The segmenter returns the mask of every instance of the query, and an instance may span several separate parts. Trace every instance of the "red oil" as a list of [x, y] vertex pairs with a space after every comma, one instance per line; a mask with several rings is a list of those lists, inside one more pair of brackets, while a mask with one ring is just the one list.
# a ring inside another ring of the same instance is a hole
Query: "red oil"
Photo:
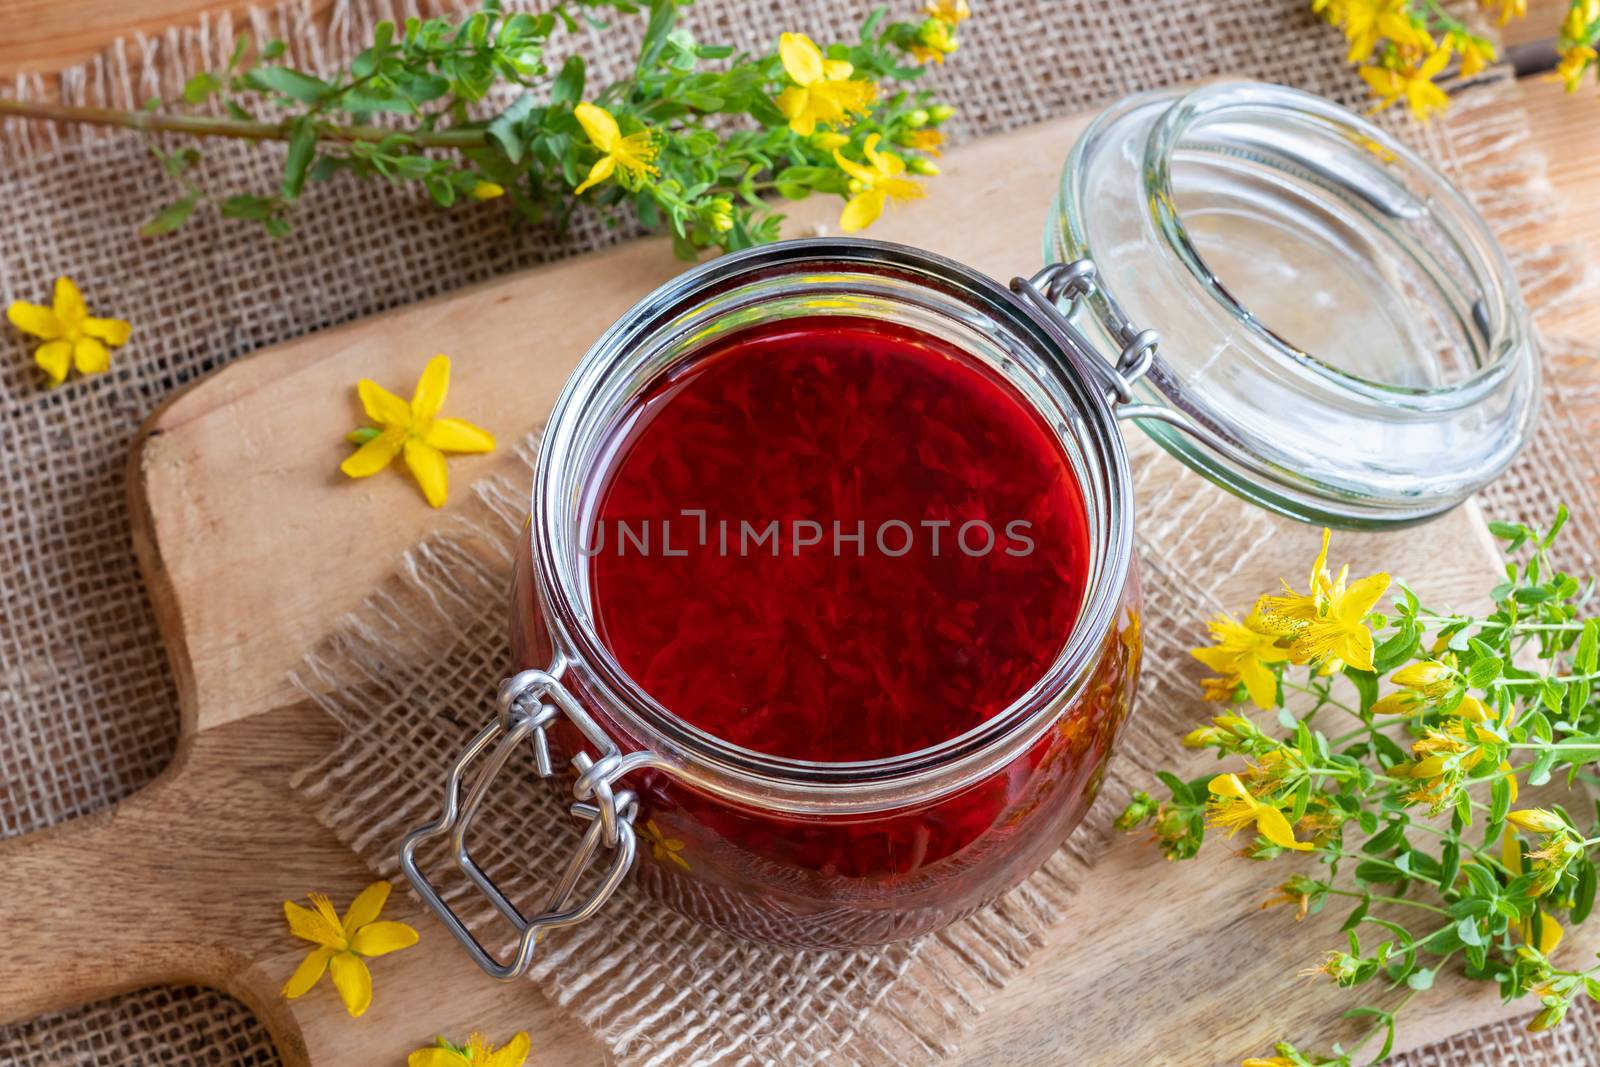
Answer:
[[731, 334], [650, 388], [619, 433], [587, 520], [592, 600], [601, 637], [625, 670], [668, 711], [727, 742], [770, 755], [825, 762], [874, 760], [924, 749], [967, 732], [1010, 705], [1040, 679], [1064, 647], [1084, 599], [1089, 557], [1084, 497], [1061, 443], [1041, 416], [999, 374], [950, 343], [909, 327], [840, 315], [768, 322]]

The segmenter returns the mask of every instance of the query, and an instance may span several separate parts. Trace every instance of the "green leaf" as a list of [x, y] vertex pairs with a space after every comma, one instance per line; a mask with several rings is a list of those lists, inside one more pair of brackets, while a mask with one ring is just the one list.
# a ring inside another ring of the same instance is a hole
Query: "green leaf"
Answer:
[[1574, 663], [1577, 670], [1584, 673], [1594, 673], [1600, 665], [1600, 617], [1591, 617], [1585, 621], [1578, 643]]
[[1433, 984], [1436, 971], [1432, 969], [1422, 968], [1414, 971], [1407, 977], [1406, 982], [1411, 989], [1420, 991], [1430, 989]]
[[190, 78], [186, 83], [183, 90], [183, 96], [186, 102], [192, 105], [198, 105], [208, 99], [221, 85], [220, 79], [215, 75], [209, 72], [201, 72]]
[[1577, 880], [1570, 915], [1572, 922], [1576, 924], [1584, 922], [1592, 910], [1595, 897], [1597, 876], [1595, 866], [1585, 857], [1577, 863]]
[[1510, 782], [1508, 778], [1503, 775], [1494, 779], [1491, 785], [1491, 800], [1490, 821], [1494, 823], [1503, 822], [1510, 809], [1511, 797]]
[[1478, 926], [1476, 919], [1469, 917], [1460, 919], [1456, 926], [1456, 935], [1464, 945], [1473, 946], [1479, 946], [1485, 944], [1485, 940]]
[[198, 195], [192, 193], [169, 205], [143, 225], [138, 232], [144, 237], [154, 237], [173, 232], [184, 224], [193, 212], [198, 200]]
[[1530, 768], [1526, 779], [1527, 785], [1536, 787], [1544, 785], [1550, 780], [1552, 768], [1557, 758], [1557, 751], [1552, 748], [1541, 751]]
[[1500, 657], [1493, 655], [1483, 655], [1473, 661], [1465, 672], [1468, 685], [1474, 688], [1486, 688], [1502, 675], [1505, 663]]
[[303, 189], [307, 172], [315, 153], [317, 138], [315, 123], [308, 117], [302, 117], [293, 123], [284, 173], [281, 184], [281, 193], [286, 200], [295, 200]]
[[486, 127], [486, 134], [499, 146], [508, 162], [515, 164], [521, 161], [524, 150], [524, 142], [519, 127], [537, 104], [532, 92], [524, 92]]
[[244, 194], [228, 197], [221, 206], [221, 212], [224, 217], [258, 221], [266, 219], [276, 212], [279, 202], [273, 198], [265, 198]]
[[318, 104], [334, 92], [333, 87], [319, 79], [287, 67], [259, 67], [252, 69], [245, 74], [246, 85], [259, 91], [276, 92], [306, 104]]
[[1362, 899], [1350, 913], [1340, 928], [1340, 932], [1349, 932], [1355, 930], [1366, 917], [1373, 898], [1368, 894]]
[[641, 45], [636, 67], [636, 77], [641, 76], [658, 63], [660, 55], [674, 26], [676, 15], [676, 0], [651, 0], [650, 15]]
[[586, 68], [584, 59], [578, 55], [573, 55], [566, 60], [550, 88], [550, 101], [553, 105], [562, 106], [574, 105], [582, 100], [586, 79]]
[[286, 50], [285, 42], [278, 39], [274, 39], [267, 42], [261, 52], [261, 58], [265, 60], [274, 60], [283, 55]]

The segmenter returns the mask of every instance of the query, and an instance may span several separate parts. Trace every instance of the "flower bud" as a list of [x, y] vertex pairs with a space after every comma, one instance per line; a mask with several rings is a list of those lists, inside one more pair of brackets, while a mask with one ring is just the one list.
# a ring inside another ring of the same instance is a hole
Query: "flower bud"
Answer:
[[1183, 737], [1181, 743], [1183, 748], [1196, 749], [1205, 748], [1222, 741], [1226, 736], [1224, 732], [1215, 727], [1200, 727], [1191, 731]]
[[1506, 817], [1506, 821], [1524, 830], [1536, 833], [1552, 833], [1567, 829], [1566, 823], [1556, 813], [1543, 809], [1526, 809], [1510, 812]]
[[906, 117], [906, 121], [909, 126], [913, 128], [920, 128], [927, 125], [931, 119], [931, 113], [926, 109], [919, 108], [910, 112]]
[[474, 199], [482, 201], [496, 198], [502, 196], [506, 190], [500, 185], [490, 181], [480, 180], [472, 188], [470, 194]]
[[1464, 696], [1454, 713], [1459, 717], [1477, 723], [1488, 722], [1494, 717], [1492, 711], [1478, 698], [1469, 694]]
[[942, 172], [937, 164], [923, 156], [912, 156], [907, 163], [907, 168], [911, 173], [924, 176], [937, 176]]
[[1114, 822], [1115, 828], [1121, 831], [1132, 830], [1142, 823], [1156, 809], [1156, 803], [1153, 798], [1143, 791], [1137, 791], [1132, 796], [1128, 805]]
[[1449, 688], [1454, 672], [1442, 663], [1432, 660], [1411, 663], [1395, 672], [1390, 678], [1394, 684], [1430, 695], [1438, 695]]
[[852, 178], [847, 183], [847, 190], [852, 194], [861, 192], [865, 186], [860, 179]]
[[955, 109], [953, 106], [945, 104], [938, 104], [928, 109], [929, 118], [932, 123], [937, 124], [943, 123], [953, 116]]
[[824, 152], [831, 152], [848, 144], [849, 140], [848, 136], [835, 132], [817, 132], [810, 137], [810, 145]]
[[1391, 693], [1376, 701], [1369, 710], [1375, 715], [1413, 715], [1426, 703], [1421, 695], [1411, 690], [1400, 690]]

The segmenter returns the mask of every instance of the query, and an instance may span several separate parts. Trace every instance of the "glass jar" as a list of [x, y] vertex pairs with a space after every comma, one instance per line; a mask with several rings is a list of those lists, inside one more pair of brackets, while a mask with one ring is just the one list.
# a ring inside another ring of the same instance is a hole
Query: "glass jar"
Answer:
[[[589, 919], [632, 869], [646, 890], [687, 915], [742, 936], [810, 948], [865, 945], [918, 936], [983, 906], [1019, 882], [1063, 842], [1091, 804], [1133, 700], [1141, 648], [1130, 475], [1118, 420], [1133, 419], [1182, 460], [1245, 497], [1299, 518], [1358, 527], [1420, 521], [1456, 503], [1508, 463], [1531, 421], [1538, 371], [1514, 280], [1482, 222], [1436, 173], [1369, 123], [1313, 96], [1248, 84], [1138, 97], [1107, 110], [1073, 148], [1046, 235], [1048, 267], [1007, 287], [931, 252], [854, 238], [792, 241], [722, 257], [663, 285], [600, 337], [571, 377], [547, 424], [535, 475], [530, 533], [521, 546], [511, 612], [517, 671], [501, 686], [500, 715], [474, 738], [449, 776], [441, 819], [407, 837], [400, 859], [407, 878], [486, 971], [507, 978], [528, 968], [539, 931]], [[974, 727], [929, 747], [862, 762], [815, 762], [746, 749], [693, 725], [641, 686], [602, 639], [584, 540], [620, 428], [643, 396], [719, 342], [764, 324], [821, 316], [895, 324], [951, 345], [998, 378], [1052, 433], [1079, 485], [1087, 515], [1087, 578], [1076, 620], [1054, 658], [1022, 695]], [[465, 845], [467, 829], [497, 775], [525, 742], [544, 777], [570, 762], [580, 838], [571, 863], [531, 919], [478, 869]], [[520, 933], [516, 951], [502, 961], [483, 948], [416, 864], [418, 847], [448, 836], [456, 863]], [[483, 766], [463, 801], [467, 769]]]

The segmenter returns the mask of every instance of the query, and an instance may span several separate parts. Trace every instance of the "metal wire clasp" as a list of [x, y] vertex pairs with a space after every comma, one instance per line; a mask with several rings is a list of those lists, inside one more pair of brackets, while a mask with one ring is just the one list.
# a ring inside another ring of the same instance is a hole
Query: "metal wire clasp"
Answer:
[[[1094, 348], [1070, 321], [1089, 297], [1097, 296], [1092, 308], [1120, 351], [1114, 364], [1098, 359], [1084, 365], [1105, 386], [1107, 399], [1114, 408], [1133, 404], [1132, 387], [1151, 367], [1159, 340], [1158, 332], [1148, 329], [1137, 331], [1108, 292], [1098, 287], [1096, 267], [1091, 260], [1083, 259], [1070, 263], [1049, 265], [1029, 279], [1013, 278], [1009, 287], [1026, 301], [1052, 325], [1092, 352]], [[1065, 312], [1059, 307], [1062, 300], [1069, 301]], [[1127, 418], [1128, 412], [1119, 412], [1119, 416]]]
[[[505, 981], [523, 974], [532, 962], [540, 931], [572, 925], [590, 918], [614, 893], [632, 865], [637, 846], [633, 823], [638, 804], [634, 792], [617, 786], [621, 776], [656, 761], [653, 752], [623, 753], [553, 674], [543, 670], [525, 670], [505, 680], [499, 688], [499, 716], [476, 735], [452, 766], [445, 786], [443, 814], [437, 821], [406, 836], [400, 854], [400, 865], [410, 884], [486, 973]], [[546, 728], [563, 714], [599, 753], [598, 759], [581, 750], [570, 761], [577, 774], [571, 813], [586, 823], [577, 850], [536, 916], [525, 918], [471, 857], [466, 842], [466, 834], [492, 783], [522, 742], [532, 739], [536, 772], [543, 778], [554, 774]], [[454, 862], [520, 934], [512, 959], [503, 963], [486, 950], [416, 864], [416, 850], [430, 839], [449, 834]], [[580, 879], [602, 849], [611, 853], [600, 881], [580, 902], [572, 902]], [[467, 767], [495, 745], [462, 804], [459, 796]]]

